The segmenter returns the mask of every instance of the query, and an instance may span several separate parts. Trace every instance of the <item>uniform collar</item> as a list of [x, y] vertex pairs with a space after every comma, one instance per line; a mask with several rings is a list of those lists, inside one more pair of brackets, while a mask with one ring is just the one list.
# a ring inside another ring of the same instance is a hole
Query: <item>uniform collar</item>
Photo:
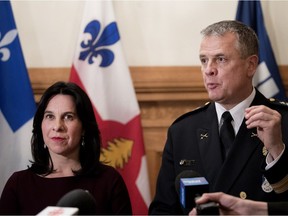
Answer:
[[215, 103], [215, 107], [216, 109], [219, 126], [221, 125], [221, 119], [222, 115], [225, 111], [229, 111], [231, 114], [233, 118], [232, 124], [236, 135], [243, 121], [245, 112], [245, 109], [249, 107], [251, 104], [256, 94], [256, 91], [254, 87], [251, 93], [248, 97], [231, 109], [230, 110], [226, 110], [223, 106], [216, 102]]

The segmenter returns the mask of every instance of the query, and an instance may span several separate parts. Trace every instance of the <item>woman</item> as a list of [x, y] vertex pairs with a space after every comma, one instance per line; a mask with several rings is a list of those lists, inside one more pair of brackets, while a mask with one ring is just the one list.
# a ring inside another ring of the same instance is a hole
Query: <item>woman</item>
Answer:
[[0, 214], [20, 214], [35, 215], [48, 206], [56, 206], [57, 202], [66, 194], [75, 189], [81, 189], [89, 191], [95, 199], [96, 208], [95, 212], [89, 212], [93, 214], [132, 214], [130, 201], [126, 186], [121, 176], [114, 168], [104, 165], [99, 161], [100, 155], [100, 135], [94, 114], [92, 105], [87, 95], [80, 87], [73, 83], [57, 82], [46, 90], [41, 99], [34, 118], [31, 145], [33, 159], [32, 166], [27, 169], [14, 173], [7, 182], [0, 199]]

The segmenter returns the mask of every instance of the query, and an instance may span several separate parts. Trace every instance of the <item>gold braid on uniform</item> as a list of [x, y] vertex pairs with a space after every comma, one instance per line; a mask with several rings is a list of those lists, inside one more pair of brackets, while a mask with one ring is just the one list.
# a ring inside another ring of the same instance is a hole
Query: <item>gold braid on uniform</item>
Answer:
[[271, 184], [271, 187], [272, 185], [274, 191], [279, 194], [284, 192], [288, 190], [288, 175], [286, 175], [282, 180], [274, 184]]

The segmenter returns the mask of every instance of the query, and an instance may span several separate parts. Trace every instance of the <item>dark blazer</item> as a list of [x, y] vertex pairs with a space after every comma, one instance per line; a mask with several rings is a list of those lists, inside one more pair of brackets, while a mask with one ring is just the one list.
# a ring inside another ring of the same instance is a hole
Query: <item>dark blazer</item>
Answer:
[[[264, 171], [266, 154], [263, 143], [258, 139], [256, 129], [248, 129], [243, 121], [230, 152], [225, 161], [222, 159], [219, 135], [219, 130], [217, 116], [215, 108], [215, 103], [209, 103], [203, 107], [185, 114], [176, 120], [168, 129], [167, 139], [163, 153], [162, 164], [160, 169], [156, 187], [156, 194], [149, 208], [149, 214], [187, 214], [181, 207], [177, 193], [175, 189], [175, 179], [178, 174], [185, 170], [194, 170], [207, 179], [211, 192], [221, 191], [238, 197], [263, 201], [288, 201], [288, 191], [277, 195], [273, 190], [270, 192], [265, 192], [262, 188], [262, 184], [267, 171]], [[251, 105], [265, 105], [280, 112], [282, 116], [282, 122], [283, 142], [288, 144], [288, 106], [284, 103], [272, 102], [265, 98], [261, 93], [256, 90], [256, 95]], [[283, 179], [288, 173], [288, 148], [277, 165], [270, 168], [267, 178], [269, 181], [276, 183]]]

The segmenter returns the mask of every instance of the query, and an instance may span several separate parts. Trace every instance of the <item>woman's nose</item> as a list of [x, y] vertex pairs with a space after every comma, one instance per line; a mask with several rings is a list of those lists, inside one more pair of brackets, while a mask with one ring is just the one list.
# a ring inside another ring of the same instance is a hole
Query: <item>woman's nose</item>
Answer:
[[54, 125], [53, 126], [53, 130], [56, 131], [60, 131], [64, 129], [64, 126], [62, 121], [60, 120], [56, 120]]

